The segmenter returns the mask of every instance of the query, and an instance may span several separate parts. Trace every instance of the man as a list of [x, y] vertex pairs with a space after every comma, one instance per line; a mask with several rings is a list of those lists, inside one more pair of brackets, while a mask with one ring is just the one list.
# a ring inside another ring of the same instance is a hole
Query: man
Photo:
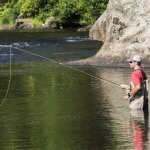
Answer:
[[136, 55], [127, 60], [129, 62], [130, 68], [134, 70], [131, 75], [130, 82], [130, 86], [125, 84], [120, 85], [122, 89], [126, 89], [128, 91], [126, 96], [124, 96], [125, 101], [126, 100], [129, 100], [129, 108], [132, 110], [138, 109], [143, 110], [147, 108], [148, 108], [148, 85], [147, 78], [145, 73], [141, 68], [141, 57], [138, 55]]

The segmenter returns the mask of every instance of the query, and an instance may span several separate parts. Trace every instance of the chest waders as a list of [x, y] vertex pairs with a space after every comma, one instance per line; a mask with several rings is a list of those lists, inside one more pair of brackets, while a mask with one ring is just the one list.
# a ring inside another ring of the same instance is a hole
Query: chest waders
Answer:
[[[143, 80], [141, 84], [141, 89], [135, 94], [129, 98], [129, 108], [132, 110], [138, 109], [139, 110], [143, 110], [147, 108], [148, 108], [148, 83], [147, 79], [145, 80]], [[130, 90], [131, 92], [134, 87], [135, 89], [135, 87], [132, 81], [130, 83]]]

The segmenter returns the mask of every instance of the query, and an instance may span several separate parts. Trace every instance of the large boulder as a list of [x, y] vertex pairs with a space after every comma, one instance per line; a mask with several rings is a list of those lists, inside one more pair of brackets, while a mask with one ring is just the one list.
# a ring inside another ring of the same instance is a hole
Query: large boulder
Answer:
[[51, 17], [46, 20], [46, 21], [42, 26], [42, 28], [51, 28], [56, 29], [60, 28], [60, 23], [53, 17]]
[[96, 22], [92, 27], [89, 34], [91, 38], [103, 42], [103, 45], [99, 51], [93, 58], [85, 60], [90, 63], [91, 59], [95, 59], [94, 62], [97, 62], [105, 64], [120, 63], [120, 64], [124, 62], [128, 58], [132, 55], [137, 54], [141, 55], [143, 57], [144, 61], [148, 63], [150, 59], [150, 21], [149, 23], [150, 17], [150, 1], [148, 0], [109, 0], [109, 2], [106, 10], [104, 13]]
[[23, 18], [25, 17], [21, 15], [20, 14], [16, 20], [16, 29], [34, 29], [35, 28], [35, 24], [34, 26], [33, 22], [31, 18]]

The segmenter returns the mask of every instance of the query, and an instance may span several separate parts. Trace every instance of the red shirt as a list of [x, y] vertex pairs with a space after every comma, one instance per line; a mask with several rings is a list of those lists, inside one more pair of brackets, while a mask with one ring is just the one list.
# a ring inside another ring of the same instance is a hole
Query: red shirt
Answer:
[[136, 70], [131, 74], [131, 81], [133, 82], [134, 86], [136, 86], [140, 84], [141, 84], [144, 79], [143, 80], [144, 76], [143, 78], [143, 73], [141, 72], [144, 72], [140, 69]]

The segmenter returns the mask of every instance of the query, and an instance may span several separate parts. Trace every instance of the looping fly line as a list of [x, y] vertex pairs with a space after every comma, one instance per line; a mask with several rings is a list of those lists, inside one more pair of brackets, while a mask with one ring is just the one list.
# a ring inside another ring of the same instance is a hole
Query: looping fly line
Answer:
[[12, 70], [11, 65], [11, 48], [10, 46], [9, 55], [9, 77], [7, 89], [6, 93], [4, 98], [0, 104], [0, 108], [6, 100], [6, 98], [7, 98], [10, 87], [11, 83], [11, 71], [12, 73], [11, 68]]
[[41, 55], [31, 52], [18, 48], [11, 46], [10, 45], [9, 58], [9, 79], [7, 89], [5, 96], [0, 105], [0, 107], [3, 105], [6, 100], [6, 98], [7, 98], [10, 87], [11, 81], [12, 67], [11, 68], [12, 64], [12, 57], [11, 59], [12, 51], [11, 53], [12, 49], [12, 48], [17, 50], [23, 52], [39, 57], [50, 61], [58, 64], [69, 68], [80, 72], [94, 78], [98, 80], [103, 80], [101, 81], [106, 82], [114, 85], [118, 87], [120, 87], [120, 86], [119, 84], [108, 80], [100, 77], [97, 77], [93, 75], [81, 70], [71, 66], [64, 63], [59, 62], [55, 60], [51, 59]]

